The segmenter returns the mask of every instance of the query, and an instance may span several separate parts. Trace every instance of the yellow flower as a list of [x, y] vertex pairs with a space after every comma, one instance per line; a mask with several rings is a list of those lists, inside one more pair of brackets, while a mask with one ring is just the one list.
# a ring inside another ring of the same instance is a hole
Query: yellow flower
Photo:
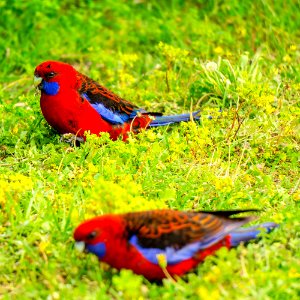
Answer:
[[125, 73], [122, 69], [119, 73], [119, 76], [121, 83], [123, 86], [127, 86], [135, 82], [135, 78], [131, 75], [127, 73]]
[[197, 191], [200, 193], [204, 192], [206, 190], [201, 186], [199, 186]]
[[241, 37], [245, 37], [247, 33], [246, 28], [244, 27], [237, 27], [236, 31], [240, 36]]
[[217, 282], [217, 281], [219, 278], [221, 274], [221, 270], [216, 266], [214, 266], [209, 273], [205, 275], [203, 279], [205, 280], [203, 281], [210, 282]]
[[274, 217], [274, 222], [278, 223], [282, 223], [282, 222], [284, 219], [284, 217], [282, 213], [277, 213]]
[[229, 177], [223, 177], [219, 178], [216, 178], [215, 181], [215, 185], [216, 189], [222, 192], [229, 192], [231, 191], [233, 186], [233, 182], [231, 178]]
[[287, 54], [287, 56], [286, 54], [283, 58], [283, 61], [288, 63], [292, 61], [291, 57]]
[[94, 164], [90, 163], [88, 163], [88, 167], [89, 173], [95, 174], [99, 171], [98, 170], [95, 166]]
[[274, 112], [275, 110], [275, 108], [268, 104], [267, 106], [266, 104], [265, 110], [267, 114], [270, 114]]
[[223, 54], [224, 51], [222, 47], [218, 46], [216, 48], [215, 47], [213, 51], [215, 52], [215, 53], [219, 55]]
[[12, 131], [14, 134], [18, 133], [18, 125], [15, 125], [12, 130]]
[[187, 57], [189, 53], [187, 50], [173, 47], [173, 46], [160, 42], [157, 47], [162, 53], [162, 54], [166, 56], [166, 57], [169, 61], [173, 61], [177, 60], [186, 61]]
[[212, 291], [203, 286], [202, 286], [198, 288], [197, 293], [200, 299], [204, 299], [215, 300], [221, 299], [221, 296], [218, 290], [214, 290]]
[[300, 279], [300, 275], [299, 270], [298, 272], [295, 268], [291, 268], [290, 270], [289, 268], [288, 277], [291, 278]]
[[50, 243], [48, 240], [43, 240], [45, 241], [41, 241], [38, 246], [39, 250], [41, 253], [45, 253], [45, 249], [47, 248]]
[[133, 67], [134, 61], [135, 63], [138, 59], [138, 55], [134, 53], [125, 53], [120, 55], [120, 59], [122, 62], [130, 67]]
[[157, 257], [158, 265], [162, 268], [166, 268], [167, 266], [167, 260], [165, 255], [163, 254], [157, 254], [156, 257]]
[[294, 200], [295, 201], [300, 201], [300, 189], [299, 189], [294, 193], [293, 193], [292, 197]]

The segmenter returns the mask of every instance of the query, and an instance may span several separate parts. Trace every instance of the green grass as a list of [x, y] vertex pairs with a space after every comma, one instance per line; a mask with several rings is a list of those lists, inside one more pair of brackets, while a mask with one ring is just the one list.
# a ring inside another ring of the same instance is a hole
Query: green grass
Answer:
[[[0, 6], [0, 109], [1, 114], [0, 141], [0, 297], [4, 299], [148, 299], [298, 299], [300, 287], [299, 152], [300, 44], [299, 40], [300, 12], [299, 1], [113, 1], [36, 1], [1, 1]], [[159, 287], [127, 271], [118, 272], [98, 263], [96, 257], [77, 253], [73, 247], [72, 232], [81, 221], [89, 217], [108, 212], [121, 212], [165, 207], [183, 210], [196, 209], [261, 208], [260, 221], [276, 221], [281, 227], [257, 243], [239, 247], [229, 252], [223, 249], [177, 283], [166, 281]], [[32, 78], [35, 66], [48, 58], [65, 61], [127, 99], [151, 111], [161, 111], [169, 114], [202, 109], [202, 121], [148, 131], [130, 138], [128, 143], [110, 141], [105, 134], [100, 138], [89, 136], [86, 143], [76, 148], [60, 142], [59, 137], [44, 121], [39, 108], [39, 97], [33, 89]]]

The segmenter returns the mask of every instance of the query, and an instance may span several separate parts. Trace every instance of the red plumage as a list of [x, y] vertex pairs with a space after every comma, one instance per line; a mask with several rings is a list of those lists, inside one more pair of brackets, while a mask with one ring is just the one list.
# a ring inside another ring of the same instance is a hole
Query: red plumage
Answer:
[[[125, 141], [128, 137], [128, 132], [132, 132], [137, 133], [141, 130], [153, 126], [161, 126], [182, 121], [187, 121], [191, 118], [189, 114], [183, 115], [171, 116], [156, 118], [162, 114], [156, 113], [149, 113], [126, 100], [118, 96], [88, 77], [78, 72], [70, 65], [65, 63], [53, 61], [46, 61], [35, 68], [35, 77], [43, 81], [38, 85], [41, 92], [40, 104], [42, 112], [47, 122], [61, 134], [70, 133], [83, 138], [86, 131], [98, 135], [102, 132], [108, 132], [113, 141], [120, 137]], [[192, 114], [192, 117], [198, 118], [197, 112]], [[152, 121], [157, 118], [155, 123]]]
[[[156, 210], [142, 212], [100, 216], [84, 222], [75, 229], [74, 238], [79, 245], [84, 244], [86, 250], [97, 255], [99, 259], [117, 269], [130, 269], [137, 274], [143, 275], [149, 280], [160, 280], [166, 277], [166, 273], [161, 267], [157, 259], [157, 253], [165, 256], [167, 263], [166, 270], [172, 277], [180, 276], [194, 268], [208, 256], [213, 254], [221, 247], [231, 248], [242, 241], [247, 241], [256, 237], [259, 231], [256, 227], [241, 230], [237, 229], [254, 218], [250, 217], [233, 218], [229, 216], [245, 211], [203, 212], [183, 212], [172, 210]], [[263, 226], [269, 230], [277, 226], [272, 223]]]

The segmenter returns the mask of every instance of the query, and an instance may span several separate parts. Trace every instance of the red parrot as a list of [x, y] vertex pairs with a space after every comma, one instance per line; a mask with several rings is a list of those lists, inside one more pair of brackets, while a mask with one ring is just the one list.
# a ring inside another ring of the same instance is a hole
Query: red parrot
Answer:
[[41, 92], [40, 104], [42, 112], [47, 122], [61, 134], [73, 133], [77, 137], [84, 137], [85, 131], [89, 131], [94, 134], [98, 135], [102, 132], [108, 132], [112, 140], [116, 140], [119, 136], [125, 141], [128, 137], [128, 132], [138, 133], [142, 129], [152, 127], [162, 126], [192, 119], [199, 119], [198, 112], [169, 116], [163, 116], [159, 113], [150, 113], [115, 94], [88, 77], [78, 72], [70, 65], [65, 63], [53, 61], [46, 61], [37, 66], [34, 73], [35, 77], [35, 81], [39, 82], [38, 87]]
[[[100, 216], [86, 221], [77, 227], [74, 233], [75, 244], [78, 249], [93, 253], [102, 261], [117, 269], [131, 269], [134, 273], [142, 275], [149, 280], [160, 280], [169, 275], [174, 278], [180, 276], [193, 269], [209, 255], [213, 254], [221, 247], [229, 248], [238, 246], [242, 242], [247, 242], [252, 239], [256, 239], [263, 228], [268, 232], [279, 225], [272, 222], [246, 228], [239, 228], [255, 218], [250, 216], [231, 218], [234, 214], [256, 210], [200, 212], [185, 212], [166, 209], [122, 214], [112, 214]], [[166, 263], [166, 269], [162, 268], [158, 258], [163, 256]]]

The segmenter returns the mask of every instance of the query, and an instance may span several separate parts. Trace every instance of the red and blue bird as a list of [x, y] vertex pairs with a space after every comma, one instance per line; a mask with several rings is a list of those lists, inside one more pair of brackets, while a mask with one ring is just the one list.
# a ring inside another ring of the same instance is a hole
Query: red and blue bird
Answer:
[[[77, 227], [74, 234], [76, 248], [95, 254], [100, 260], [117, 269], [129, 269], [151, 281], [160, 280], [169, 276], [175, 278], [192, 270], [208, 256], [213, 254], [221, 247], [231, 248], [259, 237], [260, 232], [264, 231], [269, 232], [278, 225], [271, 222], [245, 228], [240, 227], [253, 220], [254, 216], [238, 217], [232, 217], [233, 215], [254, 210], [202, 212], [186, 212], [167, 209], [121, 214], [112, 214], [100, 216], [86, 221]], [[160, 264], [160, 257], [164, 257], [165, 267]]]
[[34, 73], [35, 79], [41, 92], [40, 104], [43, 115], [48, 123], [61, 134], [66, 134], [70, 133], [78, 137], [84, 137], [86, 131], [98, 135], [102, 132], [108, 132], [112, 141], [121, 138], [126, 141], [129, 132], [137, 133], [144, 129], [154, 127], [163, 126], [193, 119], [199, 119], [198, 111], [196, 112], [170, 116], [164, 116], [160, 113], [152, 113], [145, 110], [120, 97], [90, 78], [78, 72], [70, 65], [65, 63], [54, 61], [46, 61], [37, 66]]

